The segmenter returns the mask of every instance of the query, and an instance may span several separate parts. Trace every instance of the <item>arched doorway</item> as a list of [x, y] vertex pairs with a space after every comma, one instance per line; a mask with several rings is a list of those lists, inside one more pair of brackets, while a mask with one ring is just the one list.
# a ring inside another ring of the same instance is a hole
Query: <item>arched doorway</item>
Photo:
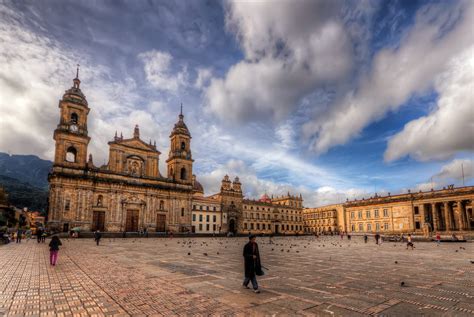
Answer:
[[236, 230], [235, 227], [235, 221], [234, 219], [230, 219], [229, 222], [229, 232], [233, 233], [234, 235]]

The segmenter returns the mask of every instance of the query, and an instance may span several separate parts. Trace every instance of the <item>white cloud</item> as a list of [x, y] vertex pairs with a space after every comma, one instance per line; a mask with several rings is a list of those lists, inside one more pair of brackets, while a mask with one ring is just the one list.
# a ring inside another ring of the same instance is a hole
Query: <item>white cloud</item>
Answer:
[[247, 119], [268, 118], [280, 120], [297, 107], [301, 99], [316, 88], [319, 84], [336, 82], [344, 77], [352, 68], [352, 61], [350, 40], [338, 15], [338, 3], [331, 1], [284, 1], [276, 5], [270, 2], [254, 2], [232, 1], [226, 7], [226, 21], [228, 29], [235, 33], [244, 51], [245, 59], [231, 67], [224, 78], [213, 78], [205, 94], [207, 102], [207, 110], [230, 122], [240, 122]]
[[184, 67], [178, 71], [174, 70], [172, 66], [173, 57], [167, 52], [163, 52], [156, 50], [153, 50], [141, 53], [138, 56], [140, 60], [144, 63], [144, 69], [147, 79], [152, 86], [160, 90], [176, 93], [181, 86], [186, 86], [188, 76], [186, 67]]
[[53, 159], [54, 143], [52, 134], [59, 120], [58, 100], [66, 89], [72, 86], [72, 79], [75, 75], [76, 63], [81, 62], [81, 89], [88, 99], [90, 110], [88, 122], [89, 135], [92, 137], [88, 152], [93, 154], [95, 165], [101, 165], [107, 160], [108, 154], [107, 142], [113, 139], [115, 131], [123, 131], [124, 137], [131, 136], [135, 124], [140, 124], [143, 140], [156, 139], [164, 145], [168, 145], [168, 134], [173, 125], [164, 126], [157, 124], [152, 114], [137, 108], [137, 104], [144, 102], [136, 92], [137, 88], [136, 82], [131, 78], [124, 75], [124, 79], [111, 79], [111, 70], [103, 65], [93, 63], [89, 56], [77, 54], [56, 41], [36, 33], [25, 27], [23, 15], [0, 5], [0, 65], [0, 127], [0, 151], [10, 151], [16, 154], [35, 154], [46, 159]]
[[439, 178], [449, 180], [462, 181], [464, 175], [464, 180], [469, 180], [474, 178], [474, 160], [470, 159], [455, 159], [441, 168], [441, 170], [438, 174], [434, 175]]
[[364, 190], [360, 189], [352, 188], [345, 190], [338, 190], [332, 187], [326, 186], [320, 187], [315, 190], [303, 185], [295, 186], [284, 183], [277, 183], [273, 181], [258, 178], [256, 169], [241, 160], [229, 160], [227, 163], [220, 165], [215, 169], [209, 172], [198, 175], [198, 180], [203, 186], [207, 194], [213, 194], [220, 191], [221, 181], [225, 175], [229, 175], [232, 181], [237, 175], [242, 183], [243, 194], [246, 198], [257, 199], [266, 192], [270, 196], [285, 195], [289, 192], [293, 195], [297, 195], [302, 194], [305, 207], [313, 207], [344, 202], [347, 198], [350, 199], [360, 198], [364, 196], [368, 197], [368, 193]]
[[474, 2], [465, 1], [454, 5], [450, 3], [431, 4], [421, 8], [417, 14], [414, 25], [402, 38], [400, 45], [396, 47], [383, 49], [374, 56], [371, 72], [361, 77], [356, 88], [352, 90], [330, 107], [327, 113], [322, 114], [305, 124], [303, 131], [306, 137], [313, 139], [312, 149], [319, 153], [323, 153], [333, 146], [344, 144], [352, 138], [358, 135], [362, 129], [372, 122], [382, 118], [390, 111], [395, 111], [413, 95], [424, 93], [432, 87], [434, 77], [446, 69], [447, 61], [459, 52], [464, 50], [473, 43], [472, 22], [474, 18]]
[[211, 79], [213, 74], [212, 73], [212, 69], [210, 68], [204, 68], [200, 67], [196, 69], [197, 73], [197, 77], [195, 83], [194, 82], [194, 87], [198, 89], [201, 89], [209, 85]]
[[405, 125], [404, 129], [390, 139], [385, 154], [386, 161], [392, 161], [408, 155], [418, 160], [443, 159], [451, 157], [459, 151], [474, 151], [474, 45], [455, 57], [449, 64], [447, 71], [438, 76], [435, 81], [435, 88], [439, 95], [437, 106], [430, 114], [409, 122]]

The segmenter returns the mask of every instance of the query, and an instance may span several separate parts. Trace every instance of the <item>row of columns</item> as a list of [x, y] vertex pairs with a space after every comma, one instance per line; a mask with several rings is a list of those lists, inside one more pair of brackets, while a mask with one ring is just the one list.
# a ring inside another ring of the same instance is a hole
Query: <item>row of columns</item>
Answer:
[[[433, 231], [446, 230], [444, 231], [461, 230], [471, 230], [471, 223], [470, 216], [463, 200], [456, 201], [435, 202], [428, 204], [422, 204], [421, 209], [422, 220], [426, 223], [427, 214], [431, 208], [431, 213], [432, 227]], [[456, 208], [452, 208], [454, 204], [456, 204]], [[429, 206], [428, 210], [427, 210], [426, 206]], [[441, 211], [441, 205], [443, 206]]]

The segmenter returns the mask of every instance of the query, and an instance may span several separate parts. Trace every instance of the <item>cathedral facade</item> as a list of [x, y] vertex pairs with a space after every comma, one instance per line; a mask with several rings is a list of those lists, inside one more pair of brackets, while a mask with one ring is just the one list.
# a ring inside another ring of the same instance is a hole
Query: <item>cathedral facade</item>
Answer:
[[54, 131], [55, 149], [54, 164], [49, 176], [49, 203], [48, 224], [50, 228], [59, 231], [68, 231], [78, 226], [83, 230], [97, 230], [114, 232], [125, 231], [136, 231], [146, 228], [150, 231], [166, 231], [183, 232], [191, 230], [193, 187], [193, 162], [191, 148], [191, 135], [185, 123], [182, 110], [170, 135], [170, 149], [167, 161], [167, 174], [162, 176], [159, 169], [160, 152], [154, 144], [144, 142], [140, 137], [139, 127], [135, 126], [132, 137], [116, 136], [109, 143], [109, 159], [107, 164], [99, 167], [93, 163], [92, 155], [88, 153], [89, 136], [87, 123], [90, 110], [85, 96], [80, 89], [80, 81], [77, 74], [72, 87], [65, 92], [59, 103], [60, 114], [59, 123]]

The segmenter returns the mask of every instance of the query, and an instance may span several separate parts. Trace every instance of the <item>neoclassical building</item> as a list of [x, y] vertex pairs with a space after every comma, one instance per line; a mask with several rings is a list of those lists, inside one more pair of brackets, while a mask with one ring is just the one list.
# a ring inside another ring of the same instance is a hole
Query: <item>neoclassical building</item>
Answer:
[[305, 232], [320, 232], [341, 231], [357, 233], [374, 233], [397, 234], [404, 233], [431, 234], [435, 232], [447, 233], [468, 232], [474, 230], [474, 217], [473, 210], [474, 186], [459, 187], [449, 186], [439, 190], [433, 190], [425, 192], [410, 192], [403, 194], [379, 196], [348, 201], [342, 204], [313, 208], [304, 209], [305, 219]]
[[60, 114], [58, 125], [54, 132], [55, 148], [54, 164], [49, 176], [49, 213], [48, 226], [57, 230], [66, 231], [78, 226], [85, 230], [120, 231], [137, 231], [146, 227], [151, 231], [162, 231], [169, 230], [177, 232], [191, 230], [191, 216], [193, 192], [193, 161], [191, 149], [191, 135], [185, 123], [182, 110], [170, 134], [170, 149], [167, 160], [167, 173], [163, 176], [159, 170], [160, 151], [156, 148], [156, 144], [147, 143], [141, 139], [138, 124], [130, 137], [116, 136], [109, 142], [109, 159], [107, 164], [99, 167], [93, 163], [92, 155], [87, 153], [90, 140], [87, 122], [90, 109], [85, 96], [79, 87], [81, 82], [76, 74], [72, 87], [65, 92], [59, 103]]

